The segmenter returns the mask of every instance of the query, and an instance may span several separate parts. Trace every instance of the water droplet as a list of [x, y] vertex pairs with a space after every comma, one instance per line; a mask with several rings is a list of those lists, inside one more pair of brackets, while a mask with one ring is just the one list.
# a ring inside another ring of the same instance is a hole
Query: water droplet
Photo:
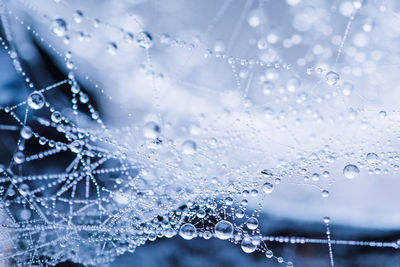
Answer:
[[40, 109], [44, 106], [45, 102], [45, 101], [44, 97], [42, 93], [38, 91], [33, 91], [29, 96], [27, 102], [29, 107], [36, 110]]
[[51, 115], [51, 119], [54, 123], [58, 123], [62, 120], [62, 116], [60, 112], [56, 111], [54, 111]]
[[189, 223], [186, 223], [180, 227], [179, 234], [181, 237], [187, 240], [190, 240], [197, 236], [197, 231], [194, 225]]
[[241, 243], [241, 247], [244, 252], [247, 253], [251, 253], [255, 251], [257, 247], [257, 246], [253, 244], [252, 239], [251, 237], [247, 236], [245, 237], [244, 237]]
[[182, 147], [182, 154], [189, 155], [191, 155], [195, 153], [197, 149], [197, 145], [194, 141], [190, 140], [187, 140], [183, 142]]
[[243, 218], [245, 214], [246, 213], [242, 210], [244, 209], [237, 209], [235, 213], [235, 216], [240, 219], [241, 218]]
[[199, 209], [196, 214], [198, 218], [204, 218], [206, 215], [206, 213], [204, 209]]
[[107, 53], [109, 53], [111, 55], [115, 55], [118, 49], [118, 46], [113, 42], [111, 42], [107, 44], [106, 49]]
[[89, 96], [86, 94], [81, 92], [80, 94], [80, 98], [79, 99], [81, 103], [86, 104], [89, 100]]
[[266, 38], [260, 38], [257, 43], [257, 46], [259, 50], [265, 50], [268, 46], [268, 40], [267, 42]]
[[83, 18], [83, 12], [79, 10], [76, 10], [73, 14], [73, 18], [76, 23], [81, 23]]
[[224, 240], [228, 239], [233, 237], [233, 225], [229, 221], [223, 220], [222, 220], [215, 225], [215, 234], [217, 238]]
[[137, 36], [136, 38], [137, 44], [140, 47], [145, 48], [147, 49], [151, 47], [153, 43], [152, 40], [152, 36], [147, 32], [140, 32]]
[[273, 252], [271, 250], [267, 250], [265, 254], [267, 258], [272, 258], [273, 256]]
[[21, 220], [29, 220], [29, 219], [31, 216], [31, 211], [28, 209], [23, 209], [20, 211], [20, 215], [19, 216]]
[[67, 31], [67, 24], [62, 18], [58, 18], [54, 20], [53, 20], [51, 24], [51, 31], [58, 36], [61, 37], [65, 35]]
[[263, 191], [265, 194], [269, 194], [273, 192], [274, 188], [274, 185], [271, 183], [267, 182], [263, 184]]
[[384, 119], [386, 117], [387, 113], [384, 111], [380, 111], [379, 114], [380, 118]]
[[71, 143], [70, 143], [69, 147], [72, 152], [75, 153], [80, 153], [82, 151], [83, 147], [83, 141], [79, 140], [76, 140]]
[[349, 179], [353, 179], [359, 175], [359, 168], [355, 165], [349, 164], [344, 167], [343, 172], [344, 176]]
[[325, 198], [329, 197], [329, 191], [327, 190], [322, 190], [321, 192], [321, 196]]
[[22, 138], [28, 140], [26, 139], [30, 139], [32, 136], [33, 135], [31, 127], [27, 126], [25, 126], [21, 129], [20, 133]]
[[19, 186], [19, 191], [21, 195], [25, 196], [29, 193], [29, 189], [30, 189], [28, 185], [24, 183]]
[[132, 43], [133, 39], [134, 41], [134, 36], [133, 34], [129, 32], [125, 32], [123, 38], [127, 43]]
[[25, 154], [24, 156], [23, 152], [19, 151], [15, 153], [13, 157], [14, 160], [16, 164], [22, 164], [25, 160]]
[[337, 84], [337, 82], [338, 82], [340, 78], [339, 74], [333, 71], [329, 71], [326, 75], [326, 80], [328, 84], [332, 86], [333, 85]]
[[247, 221], [246, 223], [247, 227], [251, 230], [253, 230], [257, 229], [259, 223], [257, 219], [254, 217], [250, 217]]
[[60, 241], [59, 245], [64, 248], [67, 246], [68, 242], [66, 238], [62, 238]]
[[370, 152], [372, 153], [368, 153], [366, 157], [368, 164], [373, 165], [377, 163], [378, 162], [378, 158], [379, 158], [377, 154]]

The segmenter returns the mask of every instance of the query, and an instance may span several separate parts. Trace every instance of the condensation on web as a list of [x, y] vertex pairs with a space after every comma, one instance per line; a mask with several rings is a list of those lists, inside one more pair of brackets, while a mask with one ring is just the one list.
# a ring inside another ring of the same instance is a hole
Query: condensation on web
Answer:
[[[267, 259], [291, 266], [295, 265], [292, 259], [274, 255], [273, 242], [326, 245], [327, 261], [334, 266], [334, 246], [341, 245], [399, 248], [400, 243], [395, 237], [393, 242], [339, 240], [331, 238], [330, 214], [318, 218], [326, 225], [325, 239], [265, 236], [259, 226], [265, 212], [297, 214], [279, 202], [271, 203], [273, 195], [281, 188], [294, 195], [305, 188], [312, 188], [311, 209], [328, 205], [336, 193], [330, 189], [338, 184], [356, 197], [353, 188], [379, 178], [398, 186], [399, 155], [397, 151], [399, 132], [398, 41], [400, 24], [396, 1], [239, 1], [157, 1], [130, 3], [123, 1], [87, 2], [55, 0], [29, 1], [0, 1], [2, 30], [2, 49], [10, 58], [4, 63], [14, 67], [27, 89], [22, 97], [1, 101], [0, 131], [3, 145], [0, 184], [1, 208], [0, 257], [2, 261], [22, 266], [30, 264], [54, 264], [67, 260], [90, 265], [111, 262], [115, 257], [159, 238], [170, 238], [179, 234], [183, 239], [217, 238], [238, 244], [245, 253], [264, 253]], [[32, 43], [44, 49], [65, 73], [63, 79], [48, 78], [46, 84], [32, 76], [36, 56]], [[391, 226], [400, 224], [398, 217], [384, 210], [379, 216]]]

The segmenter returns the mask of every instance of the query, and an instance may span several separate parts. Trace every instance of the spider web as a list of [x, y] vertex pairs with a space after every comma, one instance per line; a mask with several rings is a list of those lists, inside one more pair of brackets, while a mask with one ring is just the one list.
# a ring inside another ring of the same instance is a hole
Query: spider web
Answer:
[[[0, 1], [2, 29], [1, 46], [27, 90], [1, 106], [2, 161], [0, 182], [1, 210], [1, 260], [18, 266], [55, 264], [68, 260], [87, 265], [111, 263], [115, 257], [159, 238], [179, 235], [185, 239], [202, 238], [218, 238], [238, 244], [245, 253], [261, 252], [280, 263], [292, 266], [297, 262], [273, 253], [273, 242], [307, 245], [316, 243], [325, 246], [329, 265], [334, 267], [334, 248], [339, 245], [364, 246], [386, 249], [399, 247], [399, 241], [385, 242], [335, 239], [329, 213], [319, 217], [326, 227], [326, 238], [266, 236], [259, 227], [264, 212], [300, 216], [272, 197], [280, 189], [296, 196], [295, 191], [310, 187], [314, 195], [307, 200], [318, 213], [330, 210], [330, 203], [343, 204], [333, 218], [346, 215], [343, 193], [331, 189], [340, 184], [357, 204], [358, 196], [351, 191], [371, 181], [365, 178], [385, 176], [390, 183], [399, 184], [392, 178], [398, 173], [398, 121], [396, 75], [397, 57], [395, 46], [398, 20], [395, 3], [378, 1], [362, 2], [313, 3], [309, 1], [224, 1], [220, 3], [181, 3], [177, 1], [122, 4], [111, 10], [93, 9], [93, 3], [70, 3], [66, 1]], [[29, 47], [33, 41], [51, 54], [56, 65], [64, 70], [59, 80], [37, 77]], [[382, 221], [393, 221], [388, 227], [399, 226], [388, 206], [378, 213]], [[179, 11], [182, 18], [170, 18]], [[378, 198], [388, 199], [377, 190]]]

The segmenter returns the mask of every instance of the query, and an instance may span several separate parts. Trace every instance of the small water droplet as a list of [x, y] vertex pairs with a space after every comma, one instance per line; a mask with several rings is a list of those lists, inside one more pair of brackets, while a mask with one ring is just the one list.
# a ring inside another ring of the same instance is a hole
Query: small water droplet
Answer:
[[333, 71], [329, 71], [326, 75], [326, 82], [330, 85], [332, 86], [337, 84], [340, 78], [339, 74], [338, 73]]
[[115, 55], [118, 49], [118, 46], [115, 44], [117, 43], [111, 42], [107, 44], [106, 49], [107, 53], [109, 53], [111, 55]]
[[79, 10], [76, 10], [73, 14], [73, 18], [76, 23], [81, 23], [83, 18], [83, 12]]
[[51, 31], [56, 35], [60, 37], [64, 36], [67, 32], [67, 23], [61, 18], [56, 18], [58, 19], [54, 19], [51, 23]]

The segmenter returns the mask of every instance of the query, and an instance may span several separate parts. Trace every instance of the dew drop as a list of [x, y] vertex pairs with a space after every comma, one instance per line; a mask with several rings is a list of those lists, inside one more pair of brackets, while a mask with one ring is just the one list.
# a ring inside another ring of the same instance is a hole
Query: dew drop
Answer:
[[327, 190], [323, 190], [321, 191], [321, 195], [324, 199], [325, 198], [329, 197], [329, 191]]
[[13, 157], [14, 160], [16, 164], [22, 164], [25, 160], [25, 154], [24, 156], [23, 152], [19, 151], [15, 153]]
[[54, 111], [51, 115], [51, 119], [54, 123], [58, 123], [62, 120], [62, 116], [60, 112], [56, 111]]
[[254, 217], [250, 217], [247, 221], [246, 223], [247, 227], [251, 230], [253, 230], [257, 229], [259, 223], [257, 219]]
[[267, 258], [272, 258], [273, 256], [273, 252], [271, 250], [267, 250], [265, 254]]
[[83, 18], [83, 12], [79, 10], [76, 10], [73, 14], [73, 19], [75, 22], [76, 23], [81, 23]]
[[111, 42], [107, 44], [106, 49], [107, 53], [111, 55], [115, 55], [117, 53], [118, 47], [116, 44], [117, 43]]
[[340, 78], [339, 74], [333, 71], [329, 71], [326, 75], [326, 81], [329, 85], [334, 86], [332, 85], [336, 85]]
[[187, 240], [190, 240], [196, 237], [197, 231], [194, 225], [189, 223], [186, 223], [180, 227], [179, 234], [181, 237]]
[[28, 140], [26, 139], [30, 139], [32, 136], [33, 135], [31, 127], [27, 126], [25, 126], [21, 129], [20, 133], [22, 138]]
[[228, 239], [233, 237], [233, 226], [231, 222], [224, 220], [222, 220], [215, 225], [215, 234], [217, 238], [224, 240]]
[[269, 194], [273, 192], [274, 188], [274, 185], [271, 183], [267, 182], [263, 184], [263, 191], [265, 194]]
[[137, 36], [136, 38], [137, 44], [139, 47], [148, 49], [149, 48], [153, 45], [152, 36], [147, 32], [140, 32]]
[[187, 140], [183, 142], [182, 147], [182, 154], [189, 155], [191, 155], [195, 153], [197, 149], [197, 145], [194, 141], [190, 140]]
[[61, 18], [56, 18], [58, 19], [54, 19], [51, 23], [51, 31], [56, 35], [60, 37], [64, 36], [67, 32], [67, 23]]
[[344, 167], [343, 172], [344, 176], [349, 179], [353, 179], [359, 175], [359, 169], [356, 165], [350, 164], [349, 164]]
[[29, 96], [27, 102], [29, 107], [36, 110], [41, 109], [44, 105], [45, 101], [44, 97], [42, 93], [38, 91], [33, 91]]
[[368, 164], [373, 165], [377, 163], [378, 162], [378, 158], [379, 158], [377, 154], [370, 152], [372, 153], [368, 153], [366, 157], [366, 159], [368, 163]]
[[75, 153], [80, 153], [82, 151], [83, 147], [83, 141], [79, 140], [76, 140], [71, 143], [70, 143], [69, 147], [72, 152]]
[[247, 236], [245, 237], [244, 237], [241, 243], [241, 247], [244, 252], [247, 253], [251, 253], [255, 251], [257, 247], [257, 246], [253, 244], [252, 239], [251, 237]]

